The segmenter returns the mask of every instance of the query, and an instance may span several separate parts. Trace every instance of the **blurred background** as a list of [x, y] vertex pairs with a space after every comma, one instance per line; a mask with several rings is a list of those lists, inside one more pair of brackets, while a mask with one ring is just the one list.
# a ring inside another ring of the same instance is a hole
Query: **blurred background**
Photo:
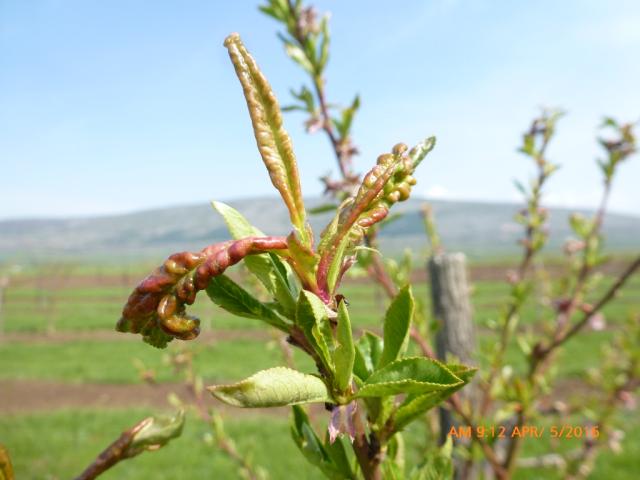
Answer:
[[[66, 478], [78, 472], [120, 431], [140, 416], [168, 406], [167, 394], [181, 395], [184, 356], [193, 358], [208, 382], [238, 379], [259, 369], [282, 363], [280, 343], [258, 324], [229, 316], [204, 300], [195, 308], [204, 320], [204, 337], [191, 345], [174, 345], [165, 353], [112, 330], [129, 291], [151, 268], [175, 250], [196, 249], [228, 237], [225, 226], [208, 204], [213, 199], [231, 203], [266, 233], [286, 234], [289, 225], [257, 152], [245, 103], [222, 41], [230, 32], [239, 31], [284, 106], [291, 103], [290, 89], [302, 86], [306, 76], [283, 52], [275, 22], [258, 11], [256, 2], [150, 1], [0, 0], [0, 439], [12, 452], [19, 478]], [[351, 133], [359, 149], [354, 170], [364, 172], [399, 140], [412, 145], [428, 135], [437, 135], [438, 144], [419, 170], [412, 199], [398, 208], [404, 215], [381, 233], [382, 251], [397, 259], [408, 246], [414, 251], [419, 296], [428, 297], [423, 263], [426, 240], [419, 209], [426, 199], [431, 203], [446, 247], [466, 252], [471, 261], [475, 318], [480, 328], [495, 319], [507, 288], [502, 279], [519, 250], [520, 227], [513, 219], [521, 198], [512, 181], [533, 176], [532, 165], [516, 150], [531, 119], [544, 106], [566, 110], [547, 156], [561, 167], [548, 186], [550, 242], [544, 257], [553, 264], [570, 232], [566, 217], [571, 211], [590, 212], [600, 199], [602, 183], [596, 159], [604, 155], [596, 139], [604, 115], [631, 122], [640, 120], [640, 3], [631, 1], [545, 1], [533, 2], [434, 0], [397, 3], [314, 1], [319, 12], [331, 11], [331, 48], [326, 89], [331, 100], [346, 105], [359, 93], [362, 102]], [[119, 467], [104, 478], [143, 478], [150, 470], [175, 479], [188, 466], [190, 479], [219, 472], [234, 476], [234, 464], [206, 442], [206, 428], [195, 425], [173, 446]], [[622, 165], [610, 199], [611, 214], [604, 223], [612, 271], [640, 246], [640, 163], [634, 158]], [[292, 468], [306, 469], [294, 455], [272, 455], [294, 449], [287, 435], [287, 410], [241, 414], [229, 421], [229, 431], [280, 479]], [[285, 115], [285, 124], [293, 139], [309, 206], [323, 204], [320, 177], [337, 171], [327, 138], [306, 133], [302, 114]], [[379, 326], [380, 294], [363, 279], [353, 279], [347, 287], [358, 328]], [[604, 330], [567, 349], [561, 368], [568, 377], [579, 376], [593, 359], [583, 353], [611, 337]], [[629, 433], [635, 443], [621, 456], [606, 455], [596, 468], [600, 479], [629, 465], [640, 453], [639, 429]], [[630, 292], [606, 313], [612, 317], [640, 307], [640, 280], [633, 279]], [[332, 214], [312, 217], [316, 233]], [[268, 439], [269, 449], [251, 448]]]

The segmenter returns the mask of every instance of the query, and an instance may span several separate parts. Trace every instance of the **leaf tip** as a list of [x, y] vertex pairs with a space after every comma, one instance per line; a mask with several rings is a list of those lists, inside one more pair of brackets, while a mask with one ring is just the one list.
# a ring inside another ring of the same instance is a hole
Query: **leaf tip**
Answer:
[[230, 34], [225, 38], [223, 45], [228, 48], [231, 45], [235, 43], [241, 42], [241, 39], [239, 33], [235, 32], [234, 32]]

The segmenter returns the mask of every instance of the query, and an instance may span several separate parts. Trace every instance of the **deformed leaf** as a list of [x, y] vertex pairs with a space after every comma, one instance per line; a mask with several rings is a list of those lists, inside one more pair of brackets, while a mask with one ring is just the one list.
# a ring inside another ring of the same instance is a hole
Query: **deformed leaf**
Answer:
[[463, 384], [463, 381], [438, 361], [423, 357], [413, 357], [394, 361], [383, 368], [372, 373], [357, 393], [357, 397], [381, 397], [399, 394], [422, 394], [435, 391], [439, 391]]
[[283, 126], [282, 116], [278, 102], [268, 82], [260, 70], [256, 62], [246, 49], [238, 34], [231, 34], [226, 39], [224, 44], [228, 51], [238, 77], [241, 83], [251, 118], [258, 148], [269, 173], [272, 183], [280, 193], [289, 210], [291, 221], [305, 243], [310, 244], [311, 240], [307, 231], [306, 214], [302, 197], [298, 169], [293, 149], [292, 141]]
[[289, 332], [289, 327], [276, 312], [255, 298], [247, 291], [227, 276], [221, 275], [211, 279], [206, 289], [208, 295], [215, 304], [231, 313], [242, 317], [260, 320], [265, 322], [285, 332]]
[[390, 305], [386, 313], [384, 324], [384, 347], [378, 368], [381, 368], [400, 357], [406, 348], [408, 341], [411, 321], [414, 313], [414, 301], [410, 286], [407, 286], [401, 289]]
[[340, 391], [344, 391], [350, 386], [355, 356], [355, 348], [353, 340], [351, 324], [348, 311], [345, 302], [341, 301], [338, 306], [336, 337], [338, 344], [333, 354], [335, 367], [336, 371], [335, 375], [337, 387]]
[[318, 249], [320, 256], [316, 275], [319, 288], [330, 296], [338, 283], [345, 264], [345, 258], [353, 254], [353, 248], [359, 244], [369, 227], [383, 220], [387, 215], [391, 206], [397, 202], [408, 199], [412, 187], [416, 182], [412, 175], [416, 167], [433, 147], [434, 139], [430, 138], [420, 143], [409, 152], [406, 145], [398, 144], [393, 147], [392, 153], [383, 154], [378, 157], [376, 166], [364, 177], [362, 183], [354, 197], [347, 199], [340, 207], [334, 219], [322, 234]]
[[317, 287], [315, 273], [319, 257], [314, 251], [301, 240], [298, 234], [294, 230], [287, 238], [288, 246], [289, 260], [298, 277], [306, 289], [316, 291]]
[[142, 334], [145, 341], [158, 348], [164, 348], [174, 337], [184, 340], [194, 339], [199, 333], [199, 319], [186, 314], [186, 306], [193, 304], [199, 291], [205, 289], [213, 277], [223, 274], [225, 270], [248, 256], [287, 248], [286, 239], [279, 237], [247, 237], [239, 240], [215, 243], [198, 252], [182, 252], [171, 255], [161, 266], [156, 269], [134, 289], [123, 309], [122, 316], [116, 326], [117, 331]]
[[233, 406], [248, 408], [255, 408], [283, 406], [317, 402], [332, 402], [330, 394], [324, 382], [316, 376], [302, 373], [298, 371], [284, 367], [276, 367], [261, 371], [236, 384], [211, 386], [206, 388], [219, 400]]

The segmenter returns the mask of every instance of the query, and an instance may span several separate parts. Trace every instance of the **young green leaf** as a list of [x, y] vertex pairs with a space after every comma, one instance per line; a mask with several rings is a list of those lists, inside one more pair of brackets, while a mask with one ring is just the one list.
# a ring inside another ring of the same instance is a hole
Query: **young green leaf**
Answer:
[[448, 364], [446, 367], [457, 377], [461, 379], [461, 383], [445, 390], [431, 392], [420, 395], [408, 395], [403, 402], [398, 408], [394, 415], [394, 431], [400, 431], [414, 420], [422, 415], [427, 411], [443, 402], [457, 391], [469, 383], [478, 369], [462, 365]]
[[146, 423], [134, 436], [131, 443], [128, 448], [128, 453], [131, 457], [145, 450], [156, 450], [166, 444], [171, 440], [180, 436], [183, 429], [185, 417], [184, 410], [179, 410], [174, 417], [162, 415], [153, 416], [148, 418]]
[[341, 436], [337, 437], [334, 442], [330, 442], [330, 437], [327, 430], [325, 437], [324, 445], [325, 449], [339, 473], [337, 479], [346, 479], [355, 480], [358, 478], [352, 467], [352, 463], [347, 452], [351, 449], [347, 446], [345, 438]]
[[259, 151], [270, 175], [272, 183], [280, 193], [289, 210], [291, 221], [305, 243], [309, 246], [312, 238], [309, 234], [304, 205], [302, 197], [297, 164], [293, 150], [292, 141], [283, 126], [282, 115], [276, 98], [269, 84], [251, 55], [247, 51], [238, 34], [231, 34], [224, 42], [238, 77], [241, 83], [251, 118]]
[[341, 301], [338, 306], [337, 327], [336, 335], [338, 344], [333, 354], [336, 373], [335, 372], [336, 385], [339, 391], [343, 392], [347, 390], [350, 384], [354, 365], [355, 353], [355, 348], [353, 340], [351, 324], [348, 311], [345, 302]]
[[386, 313], [384, 324], [384, 347], [378, 368], [383, 367], [400, 357], [406, 348], [408, 341], [411, 321], [414, 313], [414, 301], [410, 286], [405, 286], [393, 300]]
[[[295, 290], [287, 279], [291, 268], [276, 255], [263, 254], [246, 257], [244, 262], [249, 271], [254, 275], [275, 298], [289, 318], [293, 318], [297, 294], [294, 294]], [[237, 240], [247, 237], [258, 236], [265, 236], [262, 232], [251, 224], [242, 214], [230, 206], [221, 202], [213, 201], [212, 206], [223, 218], [232, 237]]]
[[325, 68], [329, 58], [330, 34], [328, 26], [328, 15], [325, 15], [321, 22], [321, 26], [322, 36], [320, 48], [319, 57], [317, 61], [318, 67], [318, 73], [320, 74]]
[[385, 464], [386, 470], [384, 478], [401, 480], [406, 478], [405, 471], [406, 462], [405, 457], [405, 445], [403, 437], [401, 433], [396, 433], [389, 441], [387, 452], [388, 460]]
[[294, 441], [308, 461], [314, 465], [319, 466], [328, 463], [328, 455], [325, 451], [321, 441], [317, 436], [309, 421], [307, 414], [302, 407], [295, 404], [292, 408], [293, 418], [291, 430]]
[[371, 332], [365, 331], [359, 339], [356, 344], [354, 366], [354, 372], [357, 377], [364, 381], [373, 373], [380, 360], [383, 349], [383, 339]]
[[394, 430], [399, 431], [416, 419], [432, 408], [438, 405], [451, 394], [448, 389], [444, 391], [436, 391], [416, 396], [412, 396], [399, 407], [394, 416]]
[[285, 45], [285, 50], [287, 54], [291, 59], [297, 63], [308, 73], [312, 75], [314, 74], [315, 67], [312, 63], [307, 57], [304, 51], [297, 45], [287, 39], [283, 36], [279, 36]]
[[[469, 383], [477, 372], [477, 368], [465, 365], [453, 364], [447, 364], [446, 366], [454, 375], [462, 380], [465, 384]], [[456, 387], [455, 386], [456, 390], [462, 388], [462, 386]]]
[[381, 397], [399, 394], [422, 394], [434, 391], [439, 391], [463, 384], [462, 380], [455, 375], [442, 364], [435, 360], [422, 357], [414, 357], [395, 361], [375, 372], [368, 378], [357, 393], [357, 397]]
[[356, 478], [351, 471], [351, 468], [348, 462], [346, 466], [341, 463], [337, 463], [334, 458], [342, 462], [342, 458], [340, 455], [338, 441], [332, 445], [327, 443], [323, 444], [315, 432], [304, 409], [298, 405], [293, 405], [292, 410], [293, 416], [291, 430], [292, 438], [306, 459], [313, 465], [319, 468], [324, 474], [328, 478], [337, 480], [347, 478]]
[[331, 334], [331, 329], [328, 317], [328, 310], [322, 300], [312, 293], [302, 289], [299, 295], [296, 312], [296, 322], [304, 332], [305, 336], [319, 356], [327, 370], [331, 372], [335, 371], [332, 354], [333, 346], [333, 338]]
[[258, 300], [242, 287], [225, 275], [221, 275], [211, 279], [209, 284], [206, 289], [208, 295], [215, 304], [235, 315], [247, 318], [261, 320], [285, 332], [289, 332], [289, 327], [276, 312]]
[[451, 436], [448, 436], [445, 444], [436, 451], [427, 453], [425, 461], [414, 469], [408, 477], [408, 480], [437, 480], [454, 478], [454, 471], [452, 459], [452, 453], [453, 441]]
[[331, 396], [324, 382], [316, 376], [306, 374], [284, 367], [277, 367], [261, 371], [236, 384], [226, 385], [219, 385], [207, 387], [211, 394], [219, 400], [229, 405], [246, 408], [256, 408], [293, 405], [317, 402], [332, 402]]

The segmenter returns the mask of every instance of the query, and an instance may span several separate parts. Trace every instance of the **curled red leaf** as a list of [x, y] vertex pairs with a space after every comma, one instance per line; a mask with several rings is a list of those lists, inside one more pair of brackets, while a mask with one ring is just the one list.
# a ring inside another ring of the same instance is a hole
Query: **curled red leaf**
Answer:
[[122, 315], [116, 326], [117, 331], [143, 334], [145, 341], [161, 349], [174, 338], [185, 340], [194, 339], [199, 333], [199, 319], [186, 313], [186, 306], [194, 303], [197, 293], [206, 288], [211, 278], [220, 275], [228, 268], [249, 255], [264, 253], [270, 251], [287, 249], [287, 240], [282, 237], [249, 237], [234, 241], [228, 241], [211, 245], [197, 253], [183, 252], [171, 255], [165, 262], [142, 281], [133, 291], [124, 307]]

